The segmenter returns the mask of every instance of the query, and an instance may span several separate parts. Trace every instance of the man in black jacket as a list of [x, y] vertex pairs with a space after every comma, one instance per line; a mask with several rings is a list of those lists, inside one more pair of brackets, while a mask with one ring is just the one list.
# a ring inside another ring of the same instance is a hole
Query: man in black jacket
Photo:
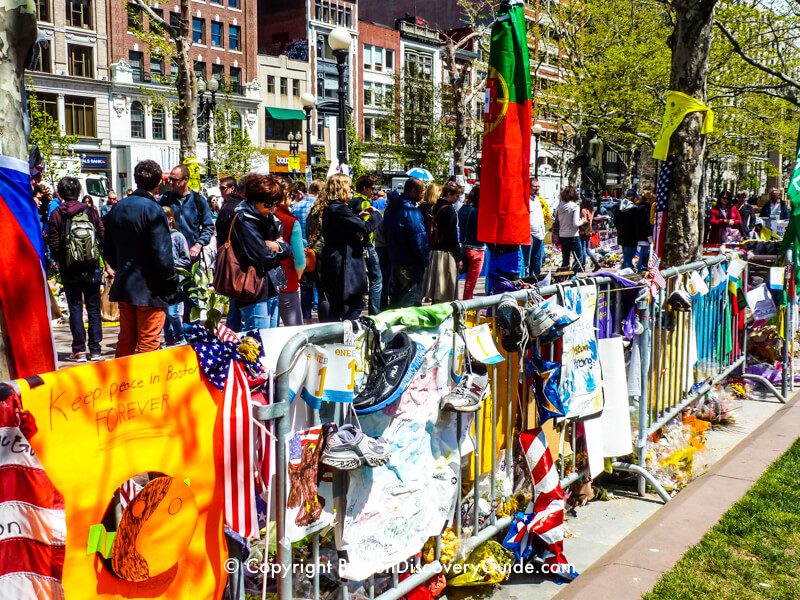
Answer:
[[161, 206], [169, 206], [175, 215], [176, 227], [184, 236], [190, 249], [190, 258], [192, 262], [197, 261], [202, 253], [203, 247], [209, 244], [214, 232], [214, 225], [209, 205], [202, 196], [188, 187], [189, 169], [184, 165], [178, 165], [172, 169], [169, 178], [172, 191], [165, 193], [160, 199]]
[[[51, 255], [58, 265], [69, 310], [69, 321], [72, 338], [72, 361], [100, 360], [102, 334], [100, 285], [101, 281], [100, 259], [104, 238], [104, 228], [99, 214], [79, 200], [82, 190], [80, 181], [74, 177], [64, 177], [58, 183], [57, 190], [62, 202], [50, 215], [47, 240]], [[86, 351], [86, 334], [83, 321], [84, 301], [88, 319], [88, 355]], [[76, 260], [76, 251], [84, 255], [87, 248], [91, 255], [82, 260]], [[83, 247], [80, 251], [75, 248], [76, 236], [83, 237], [84, 242], [76, 242]], [[71, 234], [71, 228], [76, 232]]]
[[120, 331], [115, 357], [156, 350], [160, 347], [160, 334], [166, 318], [166, 307], [175, 302], [178, 282], [173, 259], [169, 224], [165, 213], [154, 197], [162, 177], [161, 167], [155, 161], [146, 160], [137, 164], [134, 171], [134, 180], [138, 189], [118, 203], [107, 217], [107, 243], [104, 254], [106, 261], [117, 272], [110, 294], [110, 300], [119, 302], [120, 314]]

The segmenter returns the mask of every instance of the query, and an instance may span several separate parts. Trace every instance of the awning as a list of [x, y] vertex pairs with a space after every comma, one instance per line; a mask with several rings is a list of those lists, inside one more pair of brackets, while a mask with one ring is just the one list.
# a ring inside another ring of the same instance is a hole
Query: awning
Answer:
[[306, 120], [306, 116], [304, 110], [288, 109], [266, 107], [266, 111], [273, 119], [280, 120]]

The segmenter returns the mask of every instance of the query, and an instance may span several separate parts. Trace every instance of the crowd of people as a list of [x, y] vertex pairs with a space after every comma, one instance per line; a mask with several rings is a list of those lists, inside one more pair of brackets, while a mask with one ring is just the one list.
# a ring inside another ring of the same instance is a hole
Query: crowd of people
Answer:
[[[150, 351], [166, 346], [184, 343], [190, 322], [198, 320], [199, 311], [177, 269], [189, 270], [197, 261], [229, 295], [226, 325], [236, 331], [310, 323], [315, 306], [319, 322], [355, 319], [365, 310], [374, 315], [386, 308], [420, 306], [424, 299], [442, 303], [459, 297], [459, 272], [467, 274], [462, 298], [472, 298], [484, 261], [485, 245], [477, 240], [479, 189], [476, 185], [465, 197], [462, 186], [451, 180], [441, 186], [409, 177], [402, 190], [385, 193], [368, 174], [352, 182], [349, 176], [336, 174], [326, 181], [295, 182], [281, 176], [250, 173], [240, 178], [223, 177], [218, 184], [222, 201], [220, 207], [189, 187], [190, 171], [182, 164], [171, 169], [166, 187], [161, 166], [148, 159], [137, 164], [133, 176], [136, 187], [120, 199], [112, 189], [100, 210], [81, 196], [81, 181], [71, 176], [59, 180], [55, 196], [42, 184], [34, 188], [50, 257], [59, 273], [67, 303], [72, 337], [72, 361], [98, 360], [101, 352], [101, 288], [104, 278], [110, 286], [109, 301], [118, 303], [120, 327], [116, 357]], [[236, 284], [221, 281], [233, 261], [241, 276]], [[84, 308], [88, 319], [88, 342], [83, 320]]]

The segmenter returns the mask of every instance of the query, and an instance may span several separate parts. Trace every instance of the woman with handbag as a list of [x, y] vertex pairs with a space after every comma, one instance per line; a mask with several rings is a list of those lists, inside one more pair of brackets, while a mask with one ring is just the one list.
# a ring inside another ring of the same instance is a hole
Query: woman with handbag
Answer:
[[269, 313], [267, 301], [278, 296], [279, 292], [287, 286], [287, 278], [280, 262], [292, 256], [291, 246], [283, 240], [281, 223], [273, 213], [284, 197], [283, 186], [276, 176], [250, 174], [245, 185], [245, 201], [238, 205], [234, 211], [228, 239], [218, 250], [214, 284], [216, 289], [231, 298], [235, 303], [241, 316], [241, 331], [269, 328]]
[[[377, 229], [382, 224], [382, 218], [378, 210], [371, 206], [356, 215], [347, 204], [351, 198], [351, 181], [349, 176], [336, 174], [329, 179], [321, 194], [321, 199], [325, 207], [322, 213], [322, 231], [324, 238], [324, 245], [318, 266], [321, 270], [322, 280], [330, 302], [330, 320], [356, 319], [361, 313], [364, 297], [368, 289], [368, 283], [362, 238]], [[370, 217], [365, 221], [364, 216]]]

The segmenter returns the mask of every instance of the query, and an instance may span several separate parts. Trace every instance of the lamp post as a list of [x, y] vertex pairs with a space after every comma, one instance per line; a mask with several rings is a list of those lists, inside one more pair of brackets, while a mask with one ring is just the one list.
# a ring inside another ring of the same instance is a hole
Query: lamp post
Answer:
[[342, 27], [336, 27], [329, 36], [328, 42], [337, 60], [338, 82], [338, 121], [337, 136], [338, 156], [340, 165], [347, 163], [346, 113], [346, 98], [347, 90], [345, 76], [346, 63], [352, 39], [346, 28]]
[[300, 96], [301, 104], [306, 115], [306, 120], [307, 124], [306, 129], [307, 173], [306, 177], [308, 185], [311, 181], [310, 173], [311, 173], [312, 158], [311, 139], [311, 123], [312, 111], [316, 103], [316, 99], [313, 94], [306, 92]]
[[[207, 178], [211, 179], [211, 158], [212, 152], [211, 143], [210, 120], [216, 108], [215, 94], [219, 88], [219, 81], [213, 77], [207, 82], [202, 79], [198, 80], [197, 87], [199, 96], [198, 101], [199, 111], [199, 115], [205, 116], [204, 126], [207, 148]], [[210, 93], [210, 98], [203, 98], [207, 89]]]
[[539, 149], [540, 137], [544, 130], [543, 126], [538, 123], [534, 123], [531, 131], [535, 138], [535, 172], [534, 177], [538, 180], [539, 168], [538, 160], [539, 158]]

